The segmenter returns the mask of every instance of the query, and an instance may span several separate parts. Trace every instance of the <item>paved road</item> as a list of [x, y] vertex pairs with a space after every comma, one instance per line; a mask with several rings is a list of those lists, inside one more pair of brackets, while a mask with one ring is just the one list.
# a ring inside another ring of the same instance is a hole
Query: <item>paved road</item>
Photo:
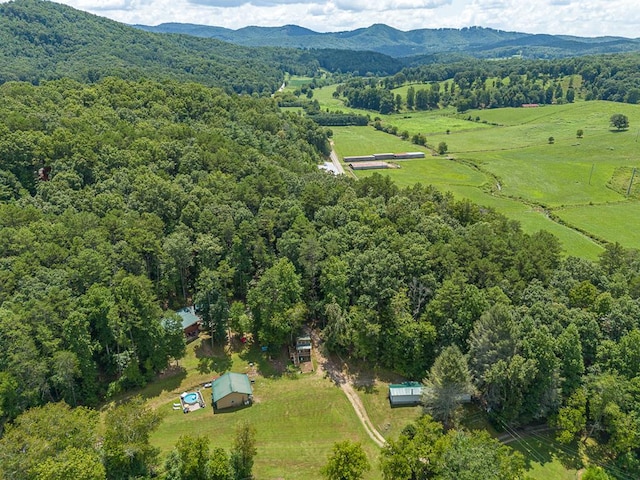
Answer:
[[334, 149], [334, 145], [332, 141], [331, 143], [331, 151], [330, 156], [331, 160], [339, 174], [345, 174], [345, 172]]

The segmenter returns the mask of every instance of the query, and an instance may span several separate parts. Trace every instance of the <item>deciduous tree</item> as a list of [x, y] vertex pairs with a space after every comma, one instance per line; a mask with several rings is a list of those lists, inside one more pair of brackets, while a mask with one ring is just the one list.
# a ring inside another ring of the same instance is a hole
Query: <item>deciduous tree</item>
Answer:
[[237, 425], [231, 453], [231, 466], [233, 470], [235, 480], [244, 480], [253, 478], [252, 471], [254, 462], [254, 458], [257, 453], [256, 444], [256, 430], [247, 420]]
[[328, 480], [358, 480], [362, 479], [365, 473], [370, 470], [371, 466], [361, 445], [348, 440], [335, 443], [332, 449], [332, 453], [329, 455], [328, 460], [322, 471], [324, 478]]
[[610, 124], [618, 130], [628, 129], [629, 125], [629, 121], [627, 116], [623, 114], [618, 113], [614, 114], [610, 117]]

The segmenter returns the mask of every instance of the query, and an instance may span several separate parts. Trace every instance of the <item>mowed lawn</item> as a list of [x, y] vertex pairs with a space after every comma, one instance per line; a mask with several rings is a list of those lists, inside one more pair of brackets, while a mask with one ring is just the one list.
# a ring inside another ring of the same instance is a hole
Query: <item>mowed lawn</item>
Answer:
[[[255, 459], [254, 474], [257, 479], [280, 479], [321, 478], [320, 470], [325, 463], [334, 443], [347, 439], [362, 443], [373, 467], [365, 478], [370, 479], [380, 478], [377, 466], [379, 449], [369, 438], [344, 393], [329, 380], [315, 373], [292, 377], [277, 373], [259, 352], [253, 350], [235, 353], [228, 357], [221, 356], [209, 357], [210, 350], [201, 346], [199, 340], [189, 346], [187, 356], [180, 362], [184, 370], [179, 382], [173, 382], [169, 388], [151, 388], [151, 392], [143, 392], [149, 403], [163, 413], [163, 420], [151, 439], [152, 444], [160, 449], [163, 459], [183, 435], [206, 435], [211, 441], [211, 446], [230, 450], [237, 423], [247, 420], [255, 427], [258, 453]], [[254, 386], [255, 402], [252, 406], [224, 413], [214, 413], [211, 407], [211, 390], [200, 385], [200, 381], [223, 374], [212, 369], [225, 368], [241, 373], [251, 371], [250, 361], [254, 363], [257, 373]], [[186, 414], [172, 408], [173, 404], [179, 401], [179, 394], [184, 391], [192, 391], [197, 388], [203, 393], [207, 408]]]
[[419, 418], [422, 414], [423, 409], [422, 406], [408, 406], [391, 408], [388, 397], [388, 387], [391, 382], [386, 382], [381, 380], [377, 380], [372, 386], [367, 388], [357, 388], [356, 391], [360, 398], [367, 412], [372, 423], [383, 436], [387, 439], [396, 439], [402, 431], [405, 426]]
[[[161, 424], [151, 437], [151, 444], [160, 449], [162, 462], [184, 435], [204, 435], [209, 438], [211, 447], [220, 447], [230, 451], [237, 423], [248, 420], [256, 429], [257, 451], [253, 473], [257, 480], [313, 478], [322, 478], [321, 471], [335, 442], [348, 439], [362, 444], [372, 468], [365, 476], [365, 480], [381, 479], [378, 463], [380, 449], [370, 440], [343, 392], [324, 376], [316, 372], [292, 377], [279, 372], [284, 364], [279, 358], [276, 366], [255, 349], [247, 349], [227, 355], [220, 347], [212, 349], [205, 336], [188, 345], [186, 354], [171, 374], [162, 376], [138, 393], [146, 399], [148, 404], [162, 414]], [[395, 439], [406, 425], [419, 417], [423, 411], [421, 407], [390, 408], [387, 396], [388, 384], [402, 381], [401, 377], [389, 372], [370, 371], [361, 366], [355, 375], [359, 379], [367, 378], [365, 387], [355, 387], [374, 426], [388, 439]], [[240, 373], [247, 372], [255, 379], [254, 388], [255, 402], [252, 406], [226, 412], [214, 413], [211, 407], [211, 390], [201, 384], [229, 370]], [[556, 459], [538, 463], [530, 453], [524, 451], [532, 478], [541, 480], [549, 478], [570, 479], [575, 472], [566, 468]], [[186, 414], [172, 408], [178, 402], [180, 393], [200, 389], [207, 404], [206, 408]], [[488, 429], [493, 436], [497, 434], [486, 421], [484, 414], [475, 412], [476, 425], [465, 423], [466, 427]]]
[[[462, 115], [445, 112], [417, 112], [380, 116], [384, 125], [393, 125], [412, 134], [426, 133], [429, 148], [433, 150], [441, 141], [448, 144], [448, 157], [433, 156], [425, 149], [370, 127], [333, 127], [335, 148], [340, 156], [420, 150], [428, 155], [424, 160], [398, 161], [399, 168], [377, 172], [390, 176], [400, 187], [416, 183], [431, 184], [460, 198], [468, 198], [480, 204], [493, 207], [513, 219], [520, 221], [525, 231], [548, 230], [560, 238], [566, 254], [595, 259], [603, 249], [594, 239], [619, 242], [626, 247], [640, 248], [640, 237], [629, 224], [640, 208], [640, 202], [625, 199], [624, 191], [611, 189], [611, 180], [616, 170], [640, 167], [640, 106], [599, 101], [532, 108], [510, 108], [472, 111]], [[616, 112], [629, 116], [630, 129], [619, 132], [609, 126], [609, 117]], [[569, 226], [560, 225], [551, 220], [550, 213], [557, 213]], [[360, 178], [372, 175], [374, 171], [357, 171], [356, 176]], [[605, 218], [597, 207], [607, 207], [612, 215]], [[577, 138], [577, 129], [583, 130], [583, 138]]]

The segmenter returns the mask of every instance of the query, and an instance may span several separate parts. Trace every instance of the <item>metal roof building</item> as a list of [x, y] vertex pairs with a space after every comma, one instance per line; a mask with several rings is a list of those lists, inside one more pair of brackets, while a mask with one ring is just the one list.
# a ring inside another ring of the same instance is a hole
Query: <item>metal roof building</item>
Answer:
[[212, 382], [212, 403], [215, 409], [221, 409], [251, 404], [253, 393], [249, 378], [246, 374], [233, 373], [228, 372]]
[[384, 169], [389, 168], [389, 164], [387, 162], [379, 161], [370, 161], [366, 162], [362, 161], [364, 162], [349, 163], [349, 167], [353, 170], [357, 170], [380, 169]]
[[405, 382], [401, 384], [393, 384], [389, 385], [389, 399], [391, 406], [401, 406], [416, 405], [422, 402], [422, 384], [418, 382]]

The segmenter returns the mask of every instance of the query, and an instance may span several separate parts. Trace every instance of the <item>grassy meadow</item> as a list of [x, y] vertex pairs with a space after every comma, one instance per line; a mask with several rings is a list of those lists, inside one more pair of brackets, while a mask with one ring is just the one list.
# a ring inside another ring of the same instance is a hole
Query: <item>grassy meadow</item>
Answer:
[[[307, 374], [288, 375], [283, 367], [287, 360], [280, 358], [270, 361], [256, 348], [246, 348], [230, 353], [218, 348], [211, 349], [206, 337], [189, 344], [186, 355], [172, 371], [140, 392], [148, 403], [163, 414], [162, 422], [151, 438], [152, 445], [160, 449], [163, 459], [183, 435], [205, 435], [210, 439], [212, 447], [230, 448], [238, 421], [248, 420], [256, 429], [258, 455], [255, 459], [254, 474], [257, 479], [280, 479], [321, 478], [320, 470], [324, 465], [334, 442], [348, 439], [362, 443], [373, 469], [364, 478], [377, 480], [381, 476], [377, 468], [379, 448], [371, 441], [342, 390], [318, 372]], [[215, 413], [211, 407], [211, 390], [201, 385], [227, 371], [247, 373], [254, 379], [254, 404], [250, 407]], [[178, 402], [180, 393], [200, 388], [208, 407], [186, 414], [172, 408], [174, 402]], [[411, 414], [401, 409], [391, 411], [388, 421], [394, 424], [394, 434], [415, 417], [417, 409], [409, 409]], [[386, 398], [386, 388], [381, 386], [379, 411], [383, 411], [382, 398]]]
[[[278, 479], [321, 478], [321, 470], [335, 442], [347, 439], [362, 443], [372, 468], [365, 476], [365, 480], [376, 480], [382, 478], [378, 466], [379, 448], [371, 441], [342, 390], [319, 372], [291, 375], [287, 373], [285, 356], [269, 360], [257, 348], [245, 347], [233, 352], [209, 346], [209, 339], [205, 336], [188, 345], [185, 357], [175, 366], [138, 393], [162, 415], [161, 425], [151, 436], [151, 444], [160, 450], [162, 462], [184, 435], [203, 435], [209, 438], [211, 447], [222, 447], [229, 452], [238, 422], [249, 421], [256, 429], [257, 451], [253, 472], [257, 480]], [[397, 438], [404, 426], [418, 418], [422, 412], [421, 407], [390, 408], [387, 396], [388, 384], [405, 380], [391, 372], [371, 370], [367, 365], [349, 365], [349, 370], [355, 379], [356, 390], [373, 424], [386, 439]], [[211, 407], [211, 390], [201, 385], [227, 371], [246, 373], [255, 380], [253, 406], [215, 413]], [[537, 445], [546, 452], [544, 461], [517, 444], [511, 444], [525, 455], [531, 477], [536, 480], [550, 478], [575, 479], [575, 470], [565, 465], [549, 445]], [[200, 389], [207, 404], [206, 408], [186, 414], [172, 408], [179, 399], [180, 393]], [[476, 409], [467, 411], [465, 424], [468, 428], [488, 430], [492, 435], [499, 435], [487, 422], [483, 412]]]
[[[427, 137], [427, 148], [417, 146], [398, 137], [367, 127], [333, 127], [335, 149], [340, 157], [385, 152], [425, 151], [426, 159], [398, 161], [398, 169], [382, 170], [377, 172], [390, 176], [400, 187], [416, 183], [431, 184], [445, 191], [450, 191], [458, 198], [468, 198], [477, 203], [491, 207], [520, 222], [527, 233], [545, 229], [559, 237], [566, 254], [596, 259], [602, 251], [602, 242], [618, 242], [627, 247], [640, 249], [640, 235], [629, 223], [640, 211], [640, 199], [635, 184], [629, 199], [625, 196], [632, 169], [640, 166], [640, 106], [599, 101], [581, 102], [533, 108], [510, 108], [472, 111], [460, 114], [450, 109], [433, 112], [413, 112], [374, 116], [380, 118], [383, 126], [393, 126], [412, 135], [420, 133]], [[628, 115], [630, 126], [628, 130], [618, 131], [610, 127], [609, 118], [614, 112]], [[441, 142], [445, 142], [449, 148], [446, 156], [434, 156], [434, 149]], [[330, 87], [325, 87], [318, 99], [324, 108], [323, 98], [330, 98], [335, 106]], [[372, 176], [375, 171], [358, 171], [356, 177]], [[577, 137], [577, 130], [583, 130], [582, 138]]]

